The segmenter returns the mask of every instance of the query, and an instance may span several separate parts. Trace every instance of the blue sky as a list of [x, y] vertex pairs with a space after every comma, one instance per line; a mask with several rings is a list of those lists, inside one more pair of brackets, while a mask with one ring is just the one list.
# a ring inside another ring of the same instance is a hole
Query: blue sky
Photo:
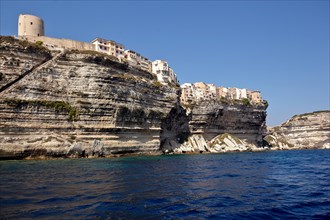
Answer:
[[307, 112], [329, 109], [329, 0], [261, 1], [86, 1], [29, 1], [1, 0], [0, 35], [17, 35], [17, 18], [20, 13], [33, 14], [43, 18], [45, 22], [45, 31], [47, 36], [72, 39], [88, 42], [98, 37], [114, 40], [124, 44], [127, 48], [137, 51], [152, 60], [159, 59], [165, 59], [176, 72], [180, 83], [201, 81], [219, 86], [245, 88], [261, 91], [263, 98], [269, 101], [267, 124], [271, 126], [280, 124], [294, 115]]

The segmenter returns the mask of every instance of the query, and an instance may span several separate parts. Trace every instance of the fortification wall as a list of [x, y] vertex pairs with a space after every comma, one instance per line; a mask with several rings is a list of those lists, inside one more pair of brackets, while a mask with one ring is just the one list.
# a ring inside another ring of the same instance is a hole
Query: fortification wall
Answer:
[[24, 40], [28, 40], [30, 42], [42, 41], [43, 42], [43, 46], [45, 46], [52, 50], [72, 49], [83, 50], [94, 50], [94, 45], [89, 43], [77, 41], [72, 40], [68, 39], [53, 38], [44, 36], [20, 36], [19, 38]]

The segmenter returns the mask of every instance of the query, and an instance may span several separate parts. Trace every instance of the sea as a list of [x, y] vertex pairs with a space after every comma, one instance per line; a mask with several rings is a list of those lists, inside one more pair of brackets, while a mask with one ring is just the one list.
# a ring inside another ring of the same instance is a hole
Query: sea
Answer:
[[293, 150], [285, 151], [186, 155], [138, 156], [118, 158], [75, 159], [39, 160], [0, 161], [0, 219], [330, 219], [330, 150]]

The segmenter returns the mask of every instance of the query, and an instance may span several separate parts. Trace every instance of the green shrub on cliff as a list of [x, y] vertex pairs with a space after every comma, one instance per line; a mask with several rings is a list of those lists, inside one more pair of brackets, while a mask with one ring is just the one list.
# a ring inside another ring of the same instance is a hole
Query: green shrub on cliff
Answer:
[[150, 110], [148, 114], [148, 118], [153, 119], [161, 119], [163, 117], [163, 113], [159, 111]]
[[43, 46], [36, 43], [32, 43], [25, 40], [20, 40], [10, 36], [0, 36], [0, 44], [1, 46], [5, 44], [18, 45], [20, 45], [24, 51], [26, 51], [32, 53], [43, 54], [49, 57], [51, 56], [50, 50], [47, 48]]
[[112, 76], [118, 79], [121, 79], [127, 81], [132, 81], [137, 82], [137, 79], [131, 74], [113, 74]]
[[160, 88], [164, 85], [158, 81], [153, 81], [152, 84], [154, 87]]
[[43, 45], [43, 42], [38, 40], [38, 41], [35, 42], [36, 45], [41, 46]]
[[229, 104], [231, 102], [225, 97], [221, 97], [220, 100], [221, 103]]
[[41, 107], [53, 108], [57, 112], [61, 112], [65, 111], [68, 115], [67, 120], [70, 121], [76, 121], [78, 118], [79, 114], [78, 110], [74, 107], [72, 107], [69, 103], [62, 101], [39, 100], [31, 100], [11, 99], [6, 99], [5, 102], [7, 105], [13, 107], [17, 109], [20, 109], [28, 106]]
[[251, 104], [249, 100], [250, 99], [244, 98], [240, 101], [244, 104], [243, 105], [248, 106], [252, 105]]
[[263, 105], [267, 108], [269, 105], [267, 100], [263, 100]]
[[131, 112], [131, 116], [135, 118], [140, 118], [138, 119], [143, 118], [145, 117], [145, 113], [143, 109], [141, 108], [134, 108]]

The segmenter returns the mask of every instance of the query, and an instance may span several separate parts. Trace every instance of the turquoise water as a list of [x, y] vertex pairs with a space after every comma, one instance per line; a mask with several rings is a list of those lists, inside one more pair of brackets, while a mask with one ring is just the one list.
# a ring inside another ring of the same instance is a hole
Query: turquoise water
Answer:
[[66, 159], [42, 161], [0, 161], [0, 211], [1, 219], [29, 219], [33, 218], [52, 219], [224, 219], [330, 219], [330, 150], [304, 150], [302, 151], [287, 151], [252, 153], [215, 154], [211, 155], [182, 155], [93, 159]]

